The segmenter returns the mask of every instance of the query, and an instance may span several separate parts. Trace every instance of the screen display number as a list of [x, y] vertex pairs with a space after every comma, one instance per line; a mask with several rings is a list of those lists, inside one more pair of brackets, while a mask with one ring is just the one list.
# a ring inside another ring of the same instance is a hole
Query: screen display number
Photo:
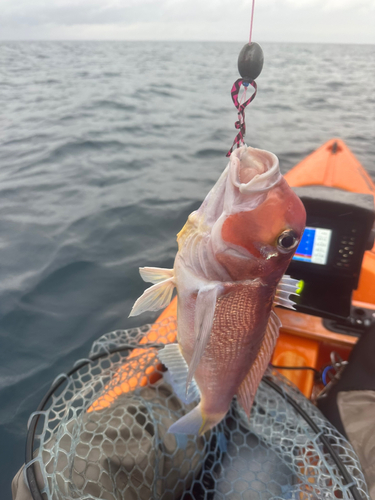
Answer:
[[325, 265], [327, 262], [332, 232], [330, 229], [306, 227], [303, 235], [295, 254], [293, 258], [295, 260], [313, 263], [316, 264]]

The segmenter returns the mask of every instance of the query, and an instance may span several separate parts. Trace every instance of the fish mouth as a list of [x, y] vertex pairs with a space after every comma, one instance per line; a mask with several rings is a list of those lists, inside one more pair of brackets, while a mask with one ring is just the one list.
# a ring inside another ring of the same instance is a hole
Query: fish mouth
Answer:
[[269, 190], [280, 180], [281, 176], [278, 158], [272, 153], [267, 151], [245, 146], [244, 146], [232, 152], [231, 159], [231, 178], [233, 185], [237, 187], [241, 193], [260, 192]]

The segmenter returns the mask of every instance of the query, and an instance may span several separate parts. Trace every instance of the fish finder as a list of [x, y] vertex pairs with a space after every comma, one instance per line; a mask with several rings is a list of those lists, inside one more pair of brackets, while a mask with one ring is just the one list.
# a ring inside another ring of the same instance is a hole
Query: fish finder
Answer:
[[294, 190], [304, 204], [307, 215], [306, 227], [301, 240], [287, 271], [292, 277], [303, 281], [303, 287], [299, 297], [294, 298], [297, 311], [330, 319], [348, 318], [350, 316], [352, 291], [357, 289], [362, 260], [365, 250], [371, 249], [374, 242], [372, 230], [375, 218], [374, 199], [372, 195], [354, 193], [321, 186], [296, 187]]
[[326, 265], [328, 257], [331, 239], [332, 231], [331, 229], [322, 228], [306, 227], [302, 239], [293, 258], [295, 260], [323, 265]]

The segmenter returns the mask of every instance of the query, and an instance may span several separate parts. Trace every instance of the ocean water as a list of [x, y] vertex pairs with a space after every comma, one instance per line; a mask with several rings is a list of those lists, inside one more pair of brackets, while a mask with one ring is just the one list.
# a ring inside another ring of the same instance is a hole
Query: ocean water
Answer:
[[[191, 211], [197, 207], [226, 165], [225, 155], [235, 136], [236, 111], [230, 97], [231, 86], [238, 77], [236, 64], [241, 43], [133, 42], [0, 42], [0, 429], [0, 498], [10, 500], [10, 480], [23, 462], [27, 420], [54, 378], [71, 367], [75, 360], [86, 356], [92, 343], [101, 333], [143, 324], [155, 318], [155, 313], [128, 319], [130, 308], [145, 286], [138, 274], [139, 265], [171, 267], [176, 250], [175, 236]], [[264, 43], [265, 65], [258, 82], [258, 95], [246, 110], [247, 144], [270, 150], [279, 156], [283, 173], [331, 137], [341, 137], [375, 178], [375, 46], [274, 44]]]

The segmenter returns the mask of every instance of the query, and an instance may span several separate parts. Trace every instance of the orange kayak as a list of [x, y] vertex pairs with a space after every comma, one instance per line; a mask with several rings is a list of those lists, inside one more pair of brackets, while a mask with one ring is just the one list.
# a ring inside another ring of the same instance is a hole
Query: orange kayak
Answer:
[[[353, 345], [357, 342], [357, 337], [340, 333], [336, 333], [326, 329], [321, 318], [282, 309], [276, 309], [283, 325], [277, 345], [272, 360], [273, 364], [287, 366], [309, 366], [318, 369], [325, 365], [330, 364], [330, 354], [333, 350], [339, 353], [343, 360], [347, 359]], [[375, 195], [375, 186], [367, 172], [343, 141], [339, 139], [331, 139], [303, 160], [288, 172], [285, 177], [289, 184], [294, 187], [317, 185], [358, 193]], [[363, 259], [358, 288], [353, 293], [353, 304], [360, 309], [375, 309], [375, 245], [370, 251], [366, 251]], [[283, 370], [283, 375], [293, 382], [307, 397], [311, 396], [314, 383], [312, 371], [291, 371]]]
[[[357, 337], [331, 331], [324, 327], [322, 318], [280, 308], [275, 309], [283, 325], [272, 359], [273, 364], [283, 366], [311, 367], [319, 370], [323, 366], [330, 364], [330, 353], [335, 350], [343, 360], [347, 359], [353, 346], [357, 342]], [[375, 186], [367, 172], [341, 139], [331, 139], [285, 174], [285, 178], [292, 187], [315, 186], [323, 186], [358, 193], [375, 195]], [[122, 367], [121, 374], [113, 380], [105, 395], [99, 398], [88, 411], [94, 411], [108, 406], [121, 394], [129, 391], [138, 384], [146, 385], [148, 381], [154, 381], [159, 375], [160, 366], [157, 362], [155, 350], [145, 348], [141, 348], [132, 352], [126, 367]], [[359, 308], [373, 309], [375, 314], [375, 244], [371, 251], [365, 251], [358, 287], [353, 294], [353, 304]], [[176, 333], [177, 297], [167, 306], [145, 337], [143, 342], [163, 343], [176, 342]], [[282, 374], [297, 386], [307, 397], [311, 397], [314, 384], [314, 373], [308, 370], [280, 370]], [[142, 369], [142, 365], [149, 365], [150, 357], [155, 358], [155, 370], [149, 368], [146, 374]]]

